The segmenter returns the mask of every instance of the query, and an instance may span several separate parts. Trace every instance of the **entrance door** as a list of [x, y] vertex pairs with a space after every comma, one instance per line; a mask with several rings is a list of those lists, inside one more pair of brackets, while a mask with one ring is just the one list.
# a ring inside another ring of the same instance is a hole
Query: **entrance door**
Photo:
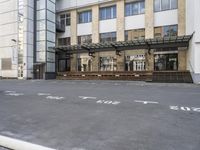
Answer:
[[42, 64], [38, 65], [34, 65], [34, 79], [44, 79], [44, 75], [43, 77], [44, 71], [44, 65]]
[[23, 79], [23, 64], [19, 64], [18, 67], [18, 79]]

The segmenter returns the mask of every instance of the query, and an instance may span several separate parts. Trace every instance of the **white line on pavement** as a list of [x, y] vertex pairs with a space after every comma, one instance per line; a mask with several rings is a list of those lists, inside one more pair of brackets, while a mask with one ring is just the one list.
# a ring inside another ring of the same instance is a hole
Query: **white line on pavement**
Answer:
[[145, 101], [139, 100], [135, 100], [136, 104], [137, 103], [150, 104], [158, 104], [158, 102], [150, 101]]
[[42, 146], [30, 143], [15, 139], [3, 136], [0, 135], [0, 146], [11, 149], [16, 150], [56, 150], [54, 149], [53, 149]]
[[88, 97], [84, 96], [80, 96], [78, 97], [84, 100], [89, 99], [97, 99], [97, 97]]

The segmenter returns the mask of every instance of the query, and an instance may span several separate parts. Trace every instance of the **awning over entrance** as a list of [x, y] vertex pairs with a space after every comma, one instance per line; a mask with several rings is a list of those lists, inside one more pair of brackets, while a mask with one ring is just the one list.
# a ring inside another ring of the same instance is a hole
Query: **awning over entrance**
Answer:
[[180, 36], [168, 37], [149, 39], [144, 39], [128, 41], [119, 42], [99, 43], [92, 43], [80, 45], [76, 45], [60, 46], [53, 48], [58, 52], [63, 52], [67, 54], [86, 53], [92, 54], [96, 52], [110, 51], [114, 51], [118, 52], [126, 50], [132, 50], [145, 49], [149, 50], [154, 49], [171, 48], [178, 47], [176, 48], [184, 47], [188, 47], [189, 45], [189, 43], [193, 35], [186, 35], [184, 36]]

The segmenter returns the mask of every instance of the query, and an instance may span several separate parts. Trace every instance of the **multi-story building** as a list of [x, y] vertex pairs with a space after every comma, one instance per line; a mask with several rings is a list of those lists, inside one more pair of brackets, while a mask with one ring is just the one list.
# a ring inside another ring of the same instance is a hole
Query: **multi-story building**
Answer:
[[[190, 71], [195, 83], [200, 83], [200, 61], [197, 56], [200, 56], [200, 20], [198, 16], [200, 9], [200, 0], [56, 0], [41, 0], [37, 1], [19, 0], [8, 1], [0, 0], [0, 18], [0, 35], [0, 44], [1, 72], [0, 76], [7, 77], [42, 78], [42, 77], [51, 78], [55, 77], [55, 72], [64, 72], [68, 71], [77, 72], [82, 72], [131, 71]], [[20, 12], [20, 1], [24, 1], [23, 8], [23, 21], [19, 20]], [[23, 57], [23, 64], [19, 61]], [[57, 51], [56, 59], [54, 50]], [[29, 18], [25, 15], [29, 13]], [[30, 27], [30, 29], [25, 28]]]

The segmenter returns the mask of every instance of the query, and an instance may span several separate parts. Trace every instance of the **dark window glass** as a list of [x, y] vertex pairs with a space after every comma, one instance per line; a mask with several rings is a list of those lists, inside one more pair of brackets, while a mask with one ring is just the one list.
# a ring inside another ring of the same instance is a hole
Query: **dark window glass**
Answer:
[[58, 41], [58, 45], [60, 46], [64, 46], [72, 44], [71, 43], [71, 38], [69, 37], [65, 38], [59, 38]]
[[67, 13], [66, 16], [66, 26], [70, 26], [71, 22], [71, 17], [70, 13]]
[[173, 9], [177, 9], [178, 7], [178, 1], [176, 0], [171, 0], [171, 8]]
[[108, 33], [101, 33], [100, 36], [100, 41], [101, 43], [110, 42], [115, 42], [116, 40], [116, 32], [110, 32]]
[[82, 36], [78, 36], [78, 44], [91, 43], [92, 43], [92, 35], [86, 35]]

